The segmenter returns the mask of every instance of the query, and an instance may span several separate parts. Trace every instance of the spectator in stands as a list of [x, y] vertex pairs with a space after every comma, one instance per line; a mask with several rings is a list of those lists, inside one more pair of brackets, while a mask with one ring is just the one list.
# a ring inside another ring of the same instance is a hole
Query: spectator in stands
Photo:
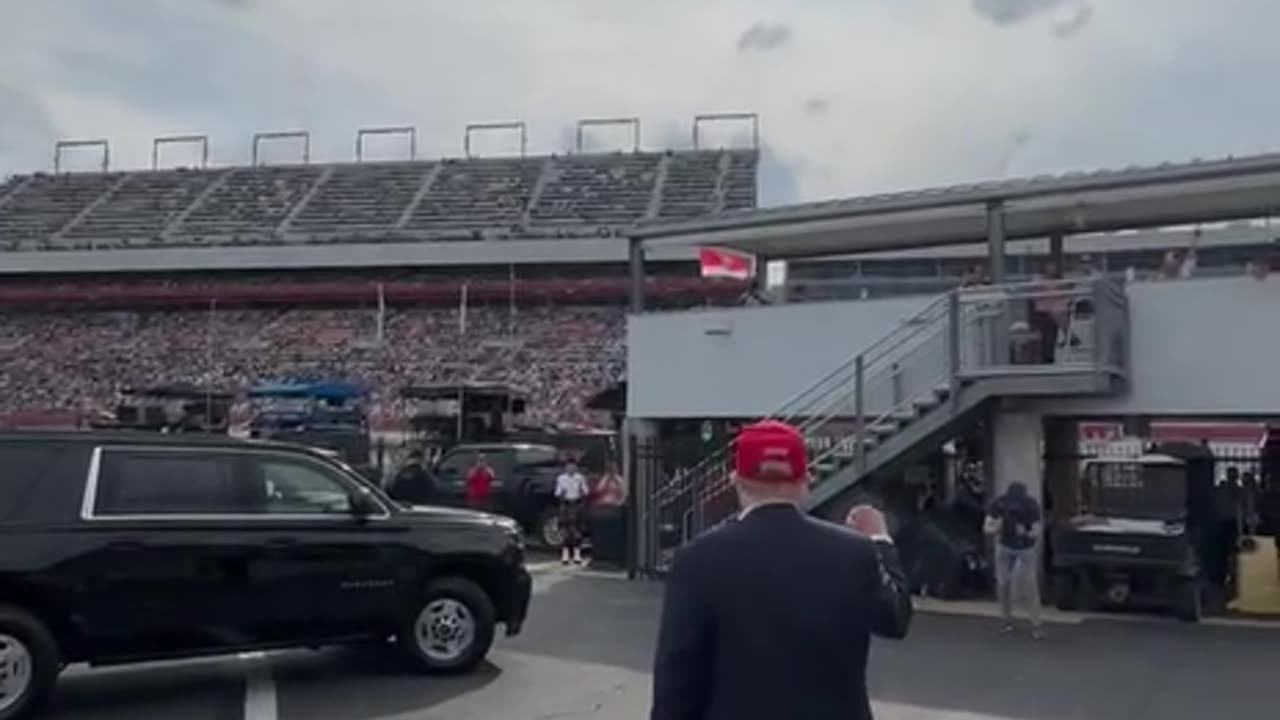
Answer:
[[1170, 250], [1166, 253], [1160, 269], [1161, 276], [1165, 279], [1185, 279], [1193, 276], [1197, 268], [1197, 252], [1194, 245], [1186, 250]]
[[1055, 360], [1055, 352], [1060, 331], [1067, 326], [1069, 299], [1065, 294], [1066, 290], [1061, 282], [1062, 276], [1057, 266], [1051, 262], [1045, 265], [1044, 271], [1033, 288], [1031, 324], [1039, 337], [1040, 359], [1041, 364], [1052, 364]]

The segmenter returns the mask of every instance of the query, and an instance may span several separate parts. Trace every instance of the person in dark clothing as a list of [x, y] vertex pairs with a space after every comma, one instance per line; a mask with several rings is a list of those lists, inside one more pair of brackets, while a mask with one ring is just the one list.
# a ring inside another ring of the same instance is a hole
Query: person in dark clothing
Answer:
[[398, 501], [416, 504], [427, 504], [435, 500], [434, 484], [431, 476], [423, 466], [424, 454], [419, 448], [410, 451], [404, 464], [393, 478], [388, 489], [389, 494]]
[[807, 517], [798, 507], [809, 487], [804, 439], [792, 426], [773, 420], [743, 427], [735, 442], [733, 480], [743, 508], [736, 519], [702, 535], [677, 554], [667, 580], [654, 667], [651, 720], [869, 720], [872, 716], [865, 676], [871, 635], [900, 639], [907, 634], [912, 614], [910, 591], [881, 512], [865, 505], [852, 509], [844, 527]]
[[997, 588], [1004, 630], [1008, 632], [1013, 630], [1013, 600], [1020, 586], [1023, 592], [1032, 627], [1032, 637], [1042, 638], [1041, 609], [1038, 568], [1039, 558], [1039, 539], [1041, 532], [1043, 514], [1039, 503], [1029, 495], [1026, 485], [1015, 481], [988, 509], [985, 530], [996, 537], [995, 548], [995, 564]]

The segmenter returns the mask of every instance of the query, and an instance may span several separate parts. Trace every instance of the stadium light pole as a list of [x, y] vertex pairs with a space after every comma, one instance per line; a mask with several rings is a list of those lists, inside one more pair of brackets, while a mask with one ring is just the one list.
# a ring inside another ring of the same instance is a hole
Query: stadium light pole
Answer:
[[70, 149], [89, 148], [96, 147], [101, 149], [101, 160], [100, 164], [101, 172], [105, 173], [109, 171], [110, 161], [110, 153], [109, 142], [105, 139], [96, 139], [92, 140], [60, 140], [55, 143], [54, 154], [54, 174], [60, 174], [62, 170], [62, 156], [65, 151]]
[[174, 135], [155, 138], [153, 140], [152, 157], [151, 166], [153, 171], [159, 169], [161, 146], [176, 144], [200, 144], [200, 168], [207, 168], [210, 156], [208, 135]]

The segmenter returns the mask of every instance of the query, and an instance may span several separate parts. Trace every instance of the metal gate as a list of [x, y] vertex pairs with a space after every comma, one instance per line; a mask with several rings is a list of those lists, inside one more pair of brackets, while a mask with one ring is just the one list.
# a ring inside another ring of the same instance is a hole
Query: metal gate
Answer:
[[659, 440], [652, 438], [631, 438], [631, 482], [635, 497], [631, 572], [647, 576], [660, 576], [666, 573], [677, 550], [700, 534], [734, 515], [739, 506], [730, 481], [727, 452], [723, 450], [686, 471], [678, 471], [669, 475], [665, 471]]

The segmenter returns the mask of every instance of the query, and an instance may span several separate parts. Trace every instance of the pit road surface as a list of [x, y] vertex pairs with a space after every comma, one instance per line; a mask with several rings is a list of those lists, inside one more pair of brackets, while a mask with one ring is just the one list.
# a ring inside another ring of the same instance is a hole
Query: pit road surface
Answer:
[[[648, 670], [662, 587], [555, 567], [537, 575], [532, 614], [522, 637], [500, 640], [488, 664], [476, 675], [458, 678], [422, 677], [404, 673], [388, 652], [343, 649], [292, 652], [102, 670], [70, 668], [58, 688], [48, 717], [72, 720], [473, 720], [635, 720], [646, 716], [649, 690]], [[1023, 636], [1001, 636], [990, 619], [919, 614], [910, 638], [902, 643], [877, 643], [873, 651], [873, 689], [879, 720], [1174, 720], [1275, 717], [1277, 679], [1280, 675], [1280, 628], [1192, 626], [1163, 621], [1098, 620], [1051, 626], [1048, 642], [1035, 643]]]

